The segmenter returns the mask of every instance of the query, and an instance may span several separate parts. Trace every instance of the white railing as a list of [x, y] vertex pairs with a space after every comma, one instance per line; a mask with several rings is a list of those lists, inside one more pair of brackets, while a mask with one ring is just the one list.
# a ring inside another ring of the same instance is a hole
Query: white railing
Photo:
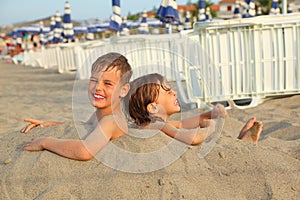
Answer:
[[[199, 36], [200, 44], [206, 51], [201, 56], [201, 73], [196, 77], [189, 76], [188, 81], [191, 82], [196, 79], [202, 87], [201, 93], [193, 88], [190, 92], [198, 102], [217, 101], [229, 99], [260, 98], [277, 95], [300, 93], [300, 65], [299, 61], [300, 55], [300, 14], [287, 14], [289, 15], [271, 16], [265, 16], [235, 20], [221, 21], [209, 23], [196, 23], [194, 30]], [[192, 66], [189, 70], [194, 70]]]
[[229, 99], [237, 100], [263, 98], [276, 95], [300, 93], [300, 40], [300, 13], [276, 16], [265, 16], [250, 18], [221, 21], [196, 23], [193, 31], [184, 32], [180, 34], [158, 35], [134, 35], [110, 38], [110, 40], [83, 43], [63, 44], [53, 45], [36, 52], [31, 51], [24, 54], [24, 63], [28, 65], [41, 66], [46, 68], [57, 67], [59, 73], [63, 73], [76, 70], [78, 79], [89, 79], [92, 64], [99, 56], [112, 51], [118, 52], [126, 56], [133, 69], [135, 78], [145, 74], [157, 72], [166, 76], [169, 81], [176, 81], [180, 96], [184, 103], [196, 102], [200, 106], [205, 102], [227, 101]]

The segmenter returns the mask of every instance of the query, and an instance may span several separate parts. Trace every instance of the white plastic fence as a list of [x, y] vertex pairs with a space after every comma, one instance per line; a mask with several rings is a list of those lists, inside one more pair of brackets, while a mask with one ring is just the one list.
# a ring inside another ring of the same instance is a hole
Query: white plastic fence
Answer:
[[300, 55], [300, 14], [287, 14], [289, 15], [271, 16], [265, 16], [235, 20], [222, 21], [209, 23], [196, 23], [194, 29], [194, 34], [198, 34], [201, 46], [207, 51], [202, 51], [203, 54], [199, 55], [201, 61], [201, 67], [196, 69], [193, 65], [187, 69], [187, 81], [191, 84], [197, 81], [198, 89], [195, 86], [189, 90], [189, 96], [196, 98], [199, 105], [202, 102], [220, 101], [229, 99], [262, 98], [277, 95], [300, 93], [300, 65], [299, 61]]
[[300, 92], [300, 13], [276, 16], [265, 16], [235, 20], [195, 23], [193, 32], [184, 32], [180, 34], [158, 35], [134, 35], [117, 37], [104, 41], [95, 41], [86, 43], [64, 44], [53, 45], [36, 52], [26, 52], [24, 62], [25, 64], [46, 67], [57, 67], [59, 73], [63, 73], [76, 70], [78, 79], [89, 79], [92, 64], [99, 56], [112, 51], [121, 53], [126, 56], [134, 71], [133, 79], [145, 74], [157, 72], [163, 74], [171, 81], [176, 81], [179, 95], [184, 103], [196, 102], [200, 107], [203, 102], [210, 102], [225, 101], [229, 99], [236, 100], [262, 98], [270, 96], [286, 94], [295, 94]]

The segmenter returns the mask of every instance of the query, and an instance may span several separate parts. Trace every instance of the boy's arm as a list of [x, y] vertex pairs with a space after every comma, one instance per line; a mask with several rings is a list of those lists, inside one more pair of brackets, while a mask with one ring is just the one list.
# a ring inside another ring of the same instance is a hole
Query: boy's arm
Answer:
[[111, 125], [112, 121], [110, 120], [101, 120], [98, 126], [94, 130], [94, 131], [89, 134], [86, 139], [82, 140], [56, 139], [58, 138], [44, 137], [38, 138], [29, 143], [24, 146], [24, 150], [31, 151], [36, 151], [47, 150], [55, 153], [64, 157], [76, 160], [88, 160], [92, 159], [94, 155], [104, 147], [109, 141], [112, 136], [112, 133], [116, 130], [114, 126]]
[[58, 126], [56, 125], [62, 124], [62, 122], [50, 121], [45, 121], [33, 119], [24, 119], [25, 122], [29, 122], [31, 124], [29, 124], [23, 128], [21, 130], [22, 133], [26, 134], [32, 129], [38, 126], [40, 126], [44, 128], [45, 127], [54, 126]]

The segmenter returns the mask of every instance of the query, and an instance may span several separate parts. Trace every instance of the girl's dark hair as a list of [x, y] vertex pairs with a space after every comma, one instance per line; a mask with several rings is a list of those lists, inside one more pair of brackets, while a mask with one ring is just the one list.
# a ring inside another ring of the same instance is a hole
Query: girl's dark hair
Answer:
[[111, 52], [101, 56], [93, 63], [91, 71], [93, 74], [93, 72], [108, 71], [116, 67], [121, 73], [121, 77], [120, 82], [124, 84], [129, 82], [130, 79], [132, 75], [132, 69], [130, 65], [127, 61], [126, 57], [118, 53], [112, 52]]
[[167, 91], [171, 89], [165, 85], [165, 79], [162, 75], [155, 73], [151, 74], [145, 75], [134, 80], [130, 84], [130, 90], [127, 95], [125, 99], [125, 107], [128, 109], [127, 112], [135, 123], [136, 125], [141, 126], [146, 126], [151, 122], [155, 120], [155, 118], [151, 117], [147, 109], [147, 105], [157, 101], [159, 94], [160, 87]]

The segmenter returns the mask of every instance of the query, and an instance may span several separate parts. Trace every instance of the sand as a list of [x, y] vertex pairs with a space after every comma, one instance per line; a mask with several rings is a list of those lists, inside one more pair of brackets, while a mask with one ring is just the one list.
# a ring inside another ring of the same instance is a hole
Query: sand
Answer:
[[[283, 98], [269, 99], [256, 107], [241, 110], [235, 109], [228, 110], [229, 116], [226, 120], [219, 139], [213, 149], [203, 158], [198, 157], [201, 146], [188, 146], [175, 142], [166, 136], [158, 132], [148, 138], [139, 138], [129, 135], [112, 142], [101, 152], [103, 161], [99, 160], [101, 156], [89, 161], [76, 161], [67, 159], [47, 151], [37, 152], [26, 152], [21, 150], [24, 144], [34, 138], [44, 135], [62, 138], [79, 138], [73, 118], [72, 105], [72, 97], [75, 74], [58, 74], [56, 69], [33, 68], [26, 66], [9, 64], [2, 62], [0, 66], [0, 158], [0, 199], [300, 199], [300, 95], [288, 96]], [[166, 154], [146, 162], [135, 162], [125, 159], [111, 167], [105, 162], [105, 157], [120, 157], [114, 147], [110, 150], [109, 146], [117, 147], [137, 154], [151, 152], [162, 148], [166, 143], [169, 148]], [[239, 131], [247, 120], [253, 116], [264, 122], [264, 128], [258, 145], [236, 139]], [[65, 121], [59, 127], [42, 128], [38, 127], [27, 135], [20, 134], [20, 129], [25, 125], [23, 118], [32, 118]], [[169, 154], [175, 157], [168, 163], [164, 163]], [[159, 169], [153, 170], [159, 162], [166, 165]], [[138, 170], [132, 174], [131, 170]]]

